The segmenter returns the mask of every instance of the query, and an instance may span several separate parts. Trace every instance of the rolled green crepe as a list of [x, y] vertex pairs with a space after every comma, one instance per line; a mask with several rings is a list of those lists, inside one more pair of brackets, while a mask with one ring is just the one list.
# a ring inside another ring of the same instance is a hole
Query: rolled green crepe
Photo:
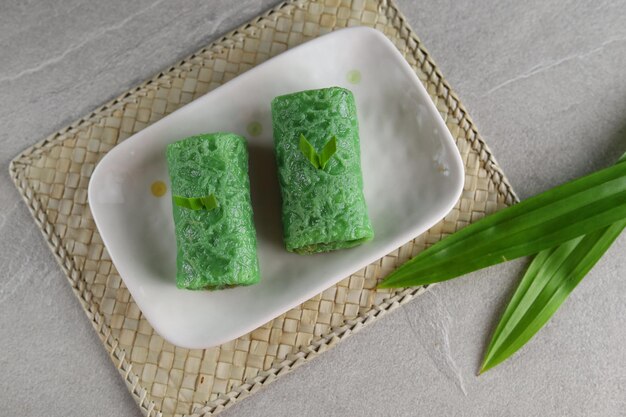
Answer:
[[374, 235], [364, 198], [357, 116], [354, 97], [348, 89], [333, 87], [324, 89], [304, 91], [277, 97], [272, 102], [272, 113], [275, 149], [282, 200], [282, 217], [286, 250], [302, 254], [322, 252], [352, 247], [372, 239]]
[[168, 145], [166, 155], [171, 183], [173, 202], [173, 211], [177, 248], [177, 287], [195, 290], [200, 289], [216, 289], [233, 286], [254, 284], [259, 281], [256, 234], [253, 223], [248, 172], [248, 157], [245, 138], [229, 133], [214, 133], [194, 136]]

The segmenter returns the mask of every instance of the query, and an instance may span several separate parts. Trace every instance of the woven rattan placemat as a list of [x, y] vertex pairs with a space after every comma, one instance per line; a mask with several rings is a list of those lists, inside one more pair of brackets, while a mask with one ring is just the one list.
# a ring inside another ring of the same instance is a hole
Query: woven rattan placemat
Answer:
[[[516, 197], [463, 107], [393, 2], [379, 0], [297, 0], [284, 3], [203, 49], [169, 69], [25, 151], [12, 162], [10, 169], [13, 178], [99, 336], [143, 413], [148, 416], [189, 414], [206, 416], [215, 414], [325, 351], [347, 336], [422, 292], [422, 288], [397, 291], [373, 290], [377, 281], [393, 268], [431, 243], [484, 215], [515, 201]], [[87, 185], [95, 165], [114, 146], [136, 132], [261, 62], [291, 47], [337, 28], [357, 25], [372, 26], [392, 40], [423, 82], [455, 139], [464, 161], [466, 173], [464, 192], [456, 207], [433, 229], [301, 305], [241, 338], [208, 350], [193, 350], [178, 348], [164, 341], [145, 320], [113, 266], [95, 226], [87, 202]]]

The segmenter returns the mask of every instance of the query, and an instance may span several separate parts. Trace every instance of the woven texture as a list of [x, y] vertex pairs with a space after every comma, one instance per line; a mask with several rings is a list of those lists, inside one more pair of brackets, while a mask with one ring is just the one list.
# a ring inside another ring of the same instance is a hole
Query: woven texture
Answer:
[[[385, 0], [297, 0], [282, 4], [66, 128], [23, 152], [10, 164], [11, 175], [114, 363], [143, 413], [148, 416], [194, 415], [207, 416], [215, 414], [318, 355], [380, 316], [423, 292], [424, 288], [399, 290], [374, 290], [377, 281], [395, 267], [430, 244], [483, 216], [515, 201], [516, 197], [463, 107], [395, 5]], [[116, 271], [97, 231], [87, 203], [87, 188], [90, 176], [97, 162], [118, 143], [175, 110], [265, 60], [289, 48], [337, 28], [356, 25], [371, 26], [384, 33], [398, 48], [423, 82], [456, 141], [465, 165], [466, 174], [464, 191], [456, 207], [431, 230], [306, 302], [239, 339], [208, 350], [187, 350], [166, 343], [145, 320]]]

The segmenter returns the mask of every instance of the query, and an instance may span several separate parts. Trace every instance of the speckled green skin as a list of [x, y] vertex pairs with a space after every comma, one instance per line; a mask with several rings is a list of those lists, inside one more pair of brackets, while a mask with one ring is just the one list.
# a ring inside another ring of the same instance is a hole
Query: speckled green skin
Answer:
[[[272, 102], [272, 112], [275, 148], [282, 199], [282, 217], [286, 250], [303, 254], [322, 252], [352, 247], [372, 239], [374, 235], [367, 211], [363, 190], [357, 116], [354, 98], [350, 91], [342, 88], [334, 87], [325, 89], [305, 91], [277, 97]], [[324, 169], [316, 169], [301, 152], [298, 145], [301, 133], [319, 152], [333, 135], [337, 137], [337, 150]]]
[[173, 205], [173, 212], [177, 245], [177, 287], [189, 289], [216, 289], [240, 285], [250, 285], [259, 282], [259, 271], [256, 236], [253, 223], [248, 172], [248, 157], [245, 138], [226, 132], [194, 136], [168, 145], [166, 154], [173, 196], [198, 197], [214, 194], [218, 201], [218, 207], [212, 210], [191, 210]]

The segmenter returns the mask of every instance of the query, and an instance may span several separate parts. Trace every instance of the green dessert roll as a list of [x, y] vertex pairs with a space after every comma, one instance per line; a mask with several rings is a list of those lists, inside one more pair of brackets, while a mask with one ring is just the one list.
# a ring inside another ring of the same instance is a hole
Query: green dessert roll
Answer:
[[285, 244], [288, 251], [305, 254], [329, 251], [356, 246], [372, 239], [374, 235], [363, 192], [357, 113], [353, 94], [347, 89], [333, 87], [324, 89], [304, 91], [277, 97], [271, 102], [275, 149], [282, 200], [282, 216]]
[[217, 289], [241, 285], [250, 285], [259, 282], [259, 271], [256, 236], [253, 222], [248, 173], [248, 156], [245, 138], [226, 132], [193, 136], [171, 144], [167, 146], [166, 156], [171, 183], [175, 231], [177, 247], [177, 270], [176, 281], [177, 287], [194, 290], [203, 289]]

